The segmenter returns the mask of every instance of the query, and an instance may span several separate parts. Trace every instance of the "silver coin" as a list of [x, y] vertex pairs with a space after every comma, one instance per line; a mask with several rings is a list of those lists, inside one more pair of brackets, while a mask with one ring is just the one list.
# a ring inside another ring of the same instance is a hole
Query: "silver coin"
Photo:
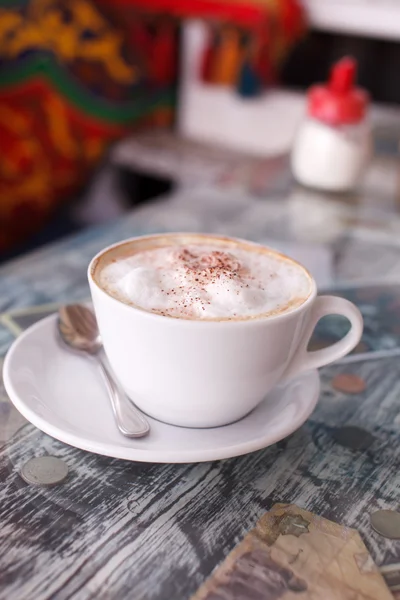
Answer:
[[371, 446], [375, 439], [375, 437], [369, 432], [361, 428], [354, 426], [345, 426], [334, 430], [333, 435], [334, 439], [340, 444], [354, 450], [364, 450]]
[[52, 456], [42, 456], [31, 459], [26, 463], [23, 466], [20, 473], [25, 482], [35, 485], [44, 486], [51, 486], [60, 483], [65, 480], [68, 474], [68, 465], [62, 460]]
[[400, 513], [396, 511], [392, 510], [378, 510], [370, 515], [370, 520], [372, 528], [378, 533], [383, 536], [390, 539], [400, 539]]

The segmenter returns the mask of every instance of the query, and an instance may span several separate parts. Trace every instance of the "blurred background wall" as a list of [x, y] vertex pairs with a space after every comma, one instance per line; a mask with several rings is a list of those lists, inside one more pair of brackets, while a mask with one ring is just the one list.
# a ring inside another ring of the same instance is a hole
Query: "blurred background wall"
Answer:
[[[279, 153], [292, 134], [302, 105], [291, 102], [290, 91], [305, 89], [313, 83], [326, 79], [331, 63], [349, 53], [359, 61], [359, 83], [368, 90], [376, 103], [400, 103], [400, 1], [394, 0], [183, 0], [0, 0], [0, 259], [4, 259], [87, 225], [78, 220], [73, 208], [84, 202], [85, 194], [107, 162], [110, 145], [143, 129], [176, 127], [184, 135], [205, 132], [208, 123], [210, 136], [244, 151]], [[143, 174], [135, 179], [135, 202], [145, 201], [171, 188], [172, 183]], [[186, 61], [193, 31], [188, 29], [191, 22], [201, 22], [205, 32], [204, 43], [195, 67]], [[190, 79], [207, 92], [203, 104], [189, 104], [184, 87]], [[112, 191], [103, 206], [105, 219], [119, 213]], [[230, 118], [222, 134], [218, 130], [223, 116]], [[121, 208], [128, 211], [131, 201]], [[221, 112], [217, 120], [217, 101]]]

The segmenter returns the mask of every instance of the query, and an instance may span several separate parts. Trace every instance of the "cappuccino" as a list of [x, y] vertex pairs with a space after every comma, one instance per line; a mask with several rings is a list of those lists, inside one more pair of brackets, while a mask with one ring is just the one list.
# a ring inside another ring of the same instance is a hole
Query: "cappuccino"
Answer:
[[296, 308], [305, 302], [311, 292], [311, 278], [303, 267], [285, 256], [256, 244], [209, 236], [183, 235], [152, 236], [130, 241], [110, 249], [98, 258], [93, 267], [93, 275], [97, 284], [111, 296], [122, 302], [160, 315], [184, 319], [207, 320], [237, 320], [276, 315]]

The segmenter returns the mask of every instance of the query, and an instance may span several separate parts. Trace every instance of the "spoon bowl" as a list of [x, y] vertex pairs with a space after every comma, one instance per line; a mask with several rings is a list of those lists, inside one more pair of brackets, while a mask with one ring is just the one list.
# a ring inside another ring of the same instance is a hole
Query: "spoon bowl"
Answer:
[[73, 304], [63, 306], [59, 309], [58, 326], [59, 332], [64, 343], [75, 350], [95, 355], [99, 352], [102, 347], [101, 339], [96, 319], [92, 311], [84, 305]]

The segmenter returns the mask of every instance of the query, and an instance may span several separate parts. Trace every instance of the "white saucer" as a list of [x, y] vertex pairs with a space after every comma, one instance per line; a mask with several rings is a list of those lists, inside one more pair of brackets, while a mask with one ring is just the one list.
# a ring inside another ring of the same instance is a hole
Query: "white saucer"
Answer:
[[304, 423], [315, 408], [319, 396], [320, 384], [318, 372], [312, 371], [274, 389], [254, 411], [242, 420], [228, 426], [211, 429], [190, 429], [171, 426], [149, 418], [152, 432], [144, 439], [127, 439], [120, 434], [115, 425], [111, 408], [100, 376], [93, 362], [70, 352], [59, 345], [56, 333], [56, 316], [52, 315], [31, 327], [15, 341], [8, 353], [4, 365], [4, 384], [12, 402], [22, 415], [42, 431], [63, 442], [81, 449], [104, 455], [133, 461], [171, 463], [201, 462], [228, 458], [252, 452], [273, 444], [292, 433]]

